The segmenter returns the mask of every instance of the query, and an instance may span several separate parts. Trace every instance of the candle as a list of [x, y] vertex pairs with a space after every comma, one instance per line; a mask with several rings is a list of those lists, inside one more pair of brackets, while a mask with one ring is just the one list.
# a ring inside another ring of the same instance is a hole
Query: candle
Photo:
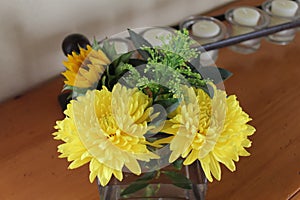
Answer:
[[204, 52], [200, 54], [200, 62], [203, 66], [212, 65], [214, 64], [214, 55], [218, 52], [215, 50], [211, 50], [213, 51]]
[[289, 0], [273, 0], [271, 4], [271, 10], [272, 14], [282, 17], [291, 17], [295, 16], [296, 13], [298, 9], [298, 4], [296, 2]]
[[128, 45], [124, 42], [119, 41], [115, 41], [114, 44], [115, 49], [118, 54], [122, 54], [128, 52], [129, 50]]
[[105, 41], [106, 42], [110, 43], [108, 44], [113, 46], [117, 54], [122, 54], [132, 50], [132, 46], [130, 44], [129, 40], [125, 39], [124, 39], [118, 36], [122, 36], [123, 38], [123, 34], [117, 34], [119, 35], [115, 35], [111, 38], [109, 38], [103, 41], [101, 41], [100, 46], [104, 47], [103, 46]]
[[[299, 4], [297, 2], [289, 0], [274, 0], [272, 1], [267, 1], [264, 3], [262, 5], [263, 10], [267, 12], [271, 17], [271, 20], [269, 26], [273, 26], [289, 22], [297, 19], [297, 17], [299, 17], [294, 15], [298, 15]], [[295, 34], [295, 29], [287, 29], [289, 30], [284, 30], [267, 36], [268, 40], [272, 42], [273, 43], [281, 45], [285, 45], [289, 43], [294, 40]]]
[[220, 30], [220, 27], [215, 22], [206, 20], [202, 20], [197, 22], [192, 25], [192, 34], [198, 37], [209, 38], [209, 37], [213, 37], [219, 34]]
[[241, 25], [250, 26], [256, 26], [258, 22], [260, 17], [260, 13], [256, 10], [251, 8], [241, 7], [242, 8], [238, 8], [233, 11], [233, 17], [234, 21]]
[[169, 30], [161, 28], [152, 28], [147, 30], [143, 33], [143, 37], [153, 46], [161, 46], [163, 44], [161, 40], [158, 38], [163, 37], [165, 38], [169, 35], [174, 34]]
[[[262, 29], [267, 27], [269, 23], [269, 17], [266, 13], [259, 9], [254, 7], [250, 7], [245, 6], [241, 7], [230, 9], [226, 11], [225, 16], [226, 20], [230, 23], [229, 24], [230, 29], [231, 27], [230, 36], [235, 36], [248, 33], [253, 31]], [[255, 38], [257, 39], [253, 39], [242, 42], [235, 45], [230, 46], [231, 49], [239, 53], [245, 54], [249, 54], [254, 52], [259, 49], [260, 45], [261, 38]]]
[[[216, 36], [220, 33], [221, 29], [219, 25], [212, 21], [206, 20], [199, 20], [192, 25], [192, 34], [195, 36], [202, 38], [208, 38], [205, 40], [206, 39], [202, 39], [200, 43], [203, 44], [208, 43], [206, 42], [211, 42], [210, 39]], [[206, 66], [213, 65], [214, 63], [214, 56], [217, 52], [216, 50], [214, 51], [210, 51], [201, 53], [200, 58], [200, 62], [202, 66]]]

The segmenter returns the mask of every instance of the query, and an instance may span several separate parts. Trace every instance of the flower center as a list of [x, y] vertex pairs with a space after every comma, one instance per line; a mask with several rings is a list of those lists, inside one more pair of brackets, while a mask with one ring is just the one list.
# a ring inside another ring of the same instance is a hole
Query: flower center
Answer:
[[101, 117], [101, 118], [98, 119], [100, 127], [104, 132], [104, 133], [107, 137], [107, 138], [111, 137], [115, 135], [118, 129], [118, 127], [116, 123], [116, 122], [111, 114], [110, 115], [106, 115]]

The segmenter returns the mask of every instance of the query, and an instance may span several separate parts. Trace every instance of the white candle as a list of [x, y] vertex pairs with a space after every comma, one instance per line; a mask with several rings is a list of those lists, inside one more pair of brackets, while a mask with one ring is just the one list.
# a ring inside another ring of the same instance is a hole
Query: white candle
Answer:
[[158, 38], [163, 37], [165, 38], [169, 35], [174, 34], [170, 31], [165, 29], [159, 28], [154, 28], [147, 30], [143, 33], [143, 37], [153, 46], [161, 46], [163, 44], [161, 40]]
[[215, 52], [213, 49], [212, 51], [204, 52], [200, 54], [200, 61], [203, 62], [208, 63], [208, 62], [210, 63], [215, 61], [211, 59], [213, 59], [213, 56]]
[[258, 22], [260, 17], [260, 13], [256, 10], [251, 8], [243, 7], [239, 8], [238, 8], [233, 11], [233, 20], [239, 24], [241, 25], [250, 26], [256, 26]]
[[201, 66], [214, 66], [216, 65], [215, 62], [217, 60], [218, 54], [218, 50], [212, 50], [210, 51], [201, 53], [200, 56], [200, 62]]
[[291, 17], [295, 16], [296, 13], [298, 9], [298, 4], [296, 2], [289, 0], [273, 0], [271, 4], [271, 10], [272, 14], [283, 17]]
[[235, 36], [245, 34], [251, 32], [252, 32], [256, 29], [247, 27], [241, 27], [233, 25], [232, 28], [232, 36]]
[[124, 42], [119, 41], [115, 41], [114, 44], [115, 49], [118, 54], [120, 54], [127, 53], [129, 50], [128, 45]]
[[219, 25], [212, 21], [204, 20], [202, 20], [197, 22], [192, 25], [192, 33], [194, 36], [206, 38], [213, 37], [219, 34], [220, 30], [220, 29]]

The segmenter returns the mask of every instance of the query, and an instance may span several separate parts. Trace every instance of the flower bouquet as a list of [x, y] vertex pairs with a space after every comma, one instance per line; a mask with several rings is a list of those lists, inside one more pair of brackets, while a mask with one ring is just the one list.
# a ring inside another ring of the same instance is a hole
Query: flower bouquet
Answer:
[[161, 46], [154, 46], [139, 34], [132, 30], [128, 30], [128, 38], [135, 48], [131, 51], [121, 54], [116, 51], [114, 43], [108, 39], [78, 48], [76, 52], [71, 52], [64, 63], [67, 70], [61, 74], [65, 77], [65, 85], [63, 91], [69, 92], [69, 102], [65, 111], [65, 119], [56, 122], [54, 138], [63, 142], [58, 146], [59, 158], [66, 158], [70, 163], [69, 168], [73, 169], [89, 163], [90, 174], [88, 179], [92, 182], [97, 179], [101, 199], [204, 199], [206, 187], [206, 180], [221, 179], [221, 171], [220, 164], [225, 165], [229, 170], [234, 171], [235, 167], [234, 161], [238, 161], [240, 156], [246, 156], [250, 154], [244, 149], [251, 146], [251, 141], [247, 138], [256, 131], [252, 126], [247, 124], [251, 119], [241, 108], [235, 95], [227, 95], [225, 91], [220, 89], [221, 83], [231, 75], [229, 71], [215, 67], [204, 67], [200, 65], [200, 52], [196, 52], [197, 43], [190, 38], [187, 30], [175, 31], [169, 35], [156, 38], [161, 41]]

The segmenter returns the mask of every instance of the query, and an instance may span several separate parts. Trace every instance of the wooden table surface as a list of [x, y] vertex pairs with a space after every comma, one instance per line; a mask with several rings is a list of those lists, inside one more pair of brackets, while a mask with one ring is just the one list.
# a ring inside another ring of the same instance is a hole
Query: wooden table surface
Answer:
[[[241, 159], [236, 165], [238, 170], [233, 173], [222, 167], [222, 181], [215, 181], [209, 184], [207, 200], [267, 200], [300, 199], [300, 84], [300, 34], [298, 33], [294, 42], [286, 46], [279, 46], [263, 41], [261, 48], [258, 52], [248, 55], [242, 55], [227, 49], [222, 49], [217, 62], [218, 66], [228, 69], [235, 74], [225, 84], [227, 92], [231, 94], [235, 93], [244, 109], [253, 118], [252, 125], [256, 127], [257, 131], [251, 138], [252, 146], [249, 150], [252, 155]], [[67, 170], [68, 162], [64, 159], [58, 159], [57, 146], [60, 142], [53, 140], [52, 134], [55, 121], [63, 118], [57, 99], [63, 84], [62, 78], [57, 77], [35, 89], [8, 101], [0, 104], [0, 138], [0, 161], [1, 165], [0, 176], [0, 200], [47, 199], [63, 200], [68, 199], [84, 200], [89, 199], [99, 199], [96, 184], [90, 184], [88, 180], [88, 166], [73, 170]], [[259, 5], [259, 1], [239, 1], [233, 5], [241, 4], [248, 5], [254, 4]], [[211, 13], [216, 14], [224, 12], [228, 6]]]

